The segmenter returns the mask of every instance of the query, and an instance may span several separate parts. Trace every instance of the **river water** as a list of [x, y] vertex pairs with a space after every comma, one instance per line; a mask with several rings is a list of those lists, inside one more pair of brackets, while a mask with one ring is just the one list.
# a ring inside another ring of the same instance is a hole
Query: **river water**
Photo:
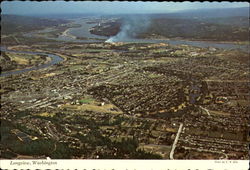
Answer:
[[[216, 48], [229, 50], [232, 49], [236, 49], [241, 50], [247, 52], [249, 52], [249, 45], [241, 45], [230, 43], [220, 43], [208, 41], [199, 41], [179, 40], [174, 40], [148, 39], [138, 39], [132, 38], [130, 39], [126, 39], [121, 42], [125, 42], [144, 43], [167, 43], [173, 45], [187, 45], [205, 48], [211, 47]], [[81, 24], [81, 27], [75, 28], [71, 28], [69, 29], [69, 33], [76, 37], [95, 38], [100, 40], [84, 40], [84, 42], [102, 42], [107, 40], [108, 38], [109, 37], [94, 35], [89, 32], [89, 30], [90, 28], [96, 25], [97, 24], [87, 24], [88, 19], [78, 19], [73, 23], [80, 24]], [[82, 42], [81, 39], [80, 42]]]
[[73, 35], [77, 37], [84, 38], [95, 39], [99, 39], [103, 41], [104, 41], [109, 37], [96, 35], [95, 34], [91, 34], [89, 31], [89, 29], [95, 26], [97, 24], [92, 24], [86, 23], [90, 20], [88, 19], [79, 19], [75, 21], [74, 20], [74, 24], [80, 24], [81, 26], [82, 27], [73, 28], [69, 28], [69, 31], [68, 32]]
[[[91, 21], [88, 19], [83, 18], [79, 19], [74, 19], [76, 20], [72, 22], [75, 24], [79, 24], [82, 26], [75, 28], [69, 28], [68, 31], [69, 36], [62, 35], [56, 38], [46, 37], [45, 38], [61, 41], [71, 42], [88, 43], [92, 43], [105, 42], [109, 37], [104, 36], [100, 36], [92, 34], [89, 31], [90, 28], [96, 25], [97, 24], [88, 24], [87, 21]], [[222, 43], [207, 41], [197, 41], [183, 40], [153, 39], [138, 39], [133, 38], [129, 39], [126, 39], [121, 42], [125, 42], [144, 43], [167, 43], [171, 45], [187, 45], [205, 48], [211, 47], [216, 48], [228, 50], [233, 49], [235, 49], [250, 53], [249, 52], [249, 44], [247, 45], [242, 45], [231, 43]], [[24, 35], [30, 37], [34, 36], [35, 32], [31, 32], [33, 33], [28, 33]], [[85, 38], [87, 39], [77, 39], [73, 37]], [[45, 32], [49, 31], [48, 30], [47, 28], [44, 32]]]
[[[105, 42], [108, 38], [109, 37], [95, 35], [90, 33], [89, 30], [92, 27], [96, 25], [97, 24], [88, 24], [89, 19], [85, 19], [81, 18], [83, 19], [76, 19], [73, 24], [79, 24], [82, 26], [75, 28], [69, 28], [67, 31], [69, 36], [62, 35], [56, 38], [49, 37], [45, 37], [45, 38], [50, 39], [61, 41], [71, 42], [90, 43], [101, 42]], [[187, 45], [205, 48], [211, 47], [216, 48], [229, 50], [231, 49], [235, 49], [250, 53], [249, 52], [249, 44], [247, 45], [239, 45], [231, 43], [220, 43], [205, 41], [199, 41], [177, 40], [173, 40], [145, 39], [134, 39], [130, 38], [132, 39], [127, 39], [122, 41], [122, 42], [145, 43], [167, 43], [173, 45]], [[63, 60], [61, 57], [53, 54], [49, 54], [40, 52], [32, 52], [20, 51], [8, 50], [5, 48], [1, 47], [1, 51], [2, 51], [27, 54], [42, 55], [46, 55], [52, 59], [51, 62], [44, 64], [25, 69], [5, 72], [1, 73], [1, 77], [17, 74], [18, 74], [30, 71], [45, 68], [58, 63]], [[38, 31], [31, 32], [29, 33], [25, 33], [24, 36], [31, 37], [35, 36], [36, 33], [43, 33], [53, 31], [53, 28], [46, 28], [46, 29]], [[85, 38], [87, 39], [77, 39], [74, 37]]]
[[62, 60], [64, 59], [59, 56], [52, 54], [45, 53], [39, 52], [33, 52], [21, 51], [9, 50], [3, 47], [1, 47], [1, 51], [17, 53], [26, 54], [42, 55], [46, 55], [51, 58], [51, 61], [49, 63], [43, 64], [36, 66], [34, 66], [32, 67], [19, 70], [10, 71], [4, 72], [2, 72], [0, 76], [3, 77], [12, 75], [19, 74], [30, 71], [35, 70], [46, 68], [53, 65], [58, 63], [62, 61], [64, 61]]
[[204, 48], [212, 47], [215, 48], [223, 49], [227, 50], [234, 49], [240, 50], [245, 52], [249, 52], [249, 45], [241, 45], [230, 43], [221, 43], [206, 41], [198, 41], [180, 40], [167, 40], [149, 39], [128, 39], [122, 42], [130, 42], [147, 43], [167, 43], [171, 45], [187, 45]]

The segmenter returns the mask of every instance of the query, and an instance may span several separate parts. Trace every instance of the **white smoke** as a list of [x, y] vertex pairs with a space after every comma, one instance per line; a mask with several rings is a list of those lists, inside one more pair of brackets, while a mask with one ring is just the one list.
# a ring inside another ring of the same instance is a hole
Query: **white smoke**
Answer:
[[121, 31], [116, 35], [111, 37], [104, 42], [121, 42], [128, 41], [134, 38], [140, 33], [142, 33], [147, 30], [147, 29], [150, 24], [150, 19], [147, 17], [143, 16], [143, 17], [124, 18], [123, 21], [121, 28]]

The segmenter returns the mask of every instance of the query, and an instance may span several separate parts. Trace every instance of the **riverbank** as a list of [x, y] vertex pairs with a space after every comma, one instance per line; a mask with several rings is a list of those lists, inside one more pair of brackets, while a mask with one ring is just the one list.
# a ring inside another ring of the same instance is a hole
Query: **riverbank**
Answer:
[[77, 37], [69, 33], [70, 28], [67, 29], [63, 32], [62, 32], [61, 36], [66, 37], [68, 37], [73, 39], [77, 39]]
[[166, 40], [181, 41], [187, 41], [202, 42], [216, 43], [221, 44], [228, 44], [243, 45], [249, 45], [249, 42], [247, 41], [222, 41], [207, 39], [192, 39], [192, 38], [190, 39], [177, 37], [175, 38], [169, 38], [162, 36], [152, 36], [154, 37], [143, 38], [147, 40], [147, 39], [156, 40]]
[[47, 56], [45, 58], [45, 62], [34, 66], [29, 66], [24, 68], [16, 69], [10, 71], [2, 72], [0, 76], [3, 77], [12, 75], [19, 74], [30, 71], [46, 68], [53, 65], [57, 64], [64, 60], [63, 58], [57, 55], [53, 54], [46, 53], [40, 52], [35, 52], [19, 51], [9, 50], [5, 48], [1, 48], [1, 52], [2, 51], [10, 53], [27, 54]]
[[137, 38], [140, 39], [144, 39], [148, 40], [146, 39], [157, 40], [167, 40], [182, 41], [182, 40], [185, 41], [189, 41], [202, 42], [219, 43], [225, 44], [229, 43], [227, 44], [243, 45], [249, 45], [249, 41], [221, 41], [217, 40], [205, 39], [201, 39], [187, 38], [179, 37], [171, 38], [160, 35], [151, 35], [153, 36], [148, 36], [144, 38]]
[[[180, 44], [199, 47], [206, 48], [210, 47], [228, 50], [233, 49], [240, 50], [246, 52], [248, 52], [249, 43], [248, 42], [238, 41], [219, 41], [204, 39], [184, 39], [180, 37], [172, 38], [167, 38], [163, 36], [160, 36], [154, 35], [148, 39], [131, 38], [131, 39], [120, 40], [121, 42], [144, 43], [167, 43], [173, 45], [182, 45]], [[76, 19], [70, 23], [71, 25], [72, 26], [77, 25], [77, 27], [72, 27], [66, 26], [68, 27], [60, 32], [58, 32], [59, 36], [55, 38], [49, 37], [45, 35], [44, 36], [43, 38], [50, 39], [63, 42], [86, 43], [97, 43], [104, 42], [111, 37], [108, 37], [98, 36], [89, 32], [90, 28], [96, 25], [97, 24], [88, 24], [89, 19]], [[28, 35], [32, 36], [32, 34]], [[33, 35], [36, 36], [34, 33]]]

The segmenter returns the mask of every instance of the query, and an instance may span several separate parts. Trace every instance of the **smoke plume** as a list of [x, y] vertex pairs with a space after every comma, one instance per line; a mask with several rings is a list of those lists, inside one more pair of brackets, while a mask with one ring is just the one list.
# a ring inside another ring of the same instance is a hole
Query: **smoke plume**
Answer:
[[120, 32], [116, 35], [111, 37], [104, 42], [122, 42], [131, 40], [135, 38], [140, 34], [146, 31], [150, 24], [150, 20], [148, 17], [144, 16], [136, 16], [134, 17], [129, 17], [123, 18], [123, 22], [122, 23]]

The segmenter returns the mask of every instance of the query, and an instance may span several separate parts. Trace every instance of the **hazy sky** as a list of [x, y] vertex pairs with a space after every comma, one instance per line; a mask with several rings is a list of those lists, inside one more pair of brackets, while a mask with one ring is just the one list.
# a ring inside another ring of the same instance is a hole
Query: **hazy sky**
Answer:
[[105, 14], [112, 13], [110, 14], [127, 13], [146, 13], [169, 12], [173, 12], [181, 10], [193, 9], [214, 8], [220, 8], [243, 7], [249, 7], [249, 2], [233, 2], [235, 3], [227, 2], [211, 2], [213, 3], [207, 2], [193, 2], [195, 3], [189, 2], [177, 2], [179, 3], [171, 2], [93, 2], [89, 1], [79, 2], [69, 1], [71, 2], [61, 1], [40, 2], [20, 1], [5, 1], [1, 3], [2, 14], [18, 14], [22, 15], [39, 14], [47, 14], [70, 13], [94, 13]]

